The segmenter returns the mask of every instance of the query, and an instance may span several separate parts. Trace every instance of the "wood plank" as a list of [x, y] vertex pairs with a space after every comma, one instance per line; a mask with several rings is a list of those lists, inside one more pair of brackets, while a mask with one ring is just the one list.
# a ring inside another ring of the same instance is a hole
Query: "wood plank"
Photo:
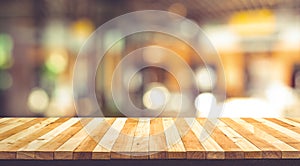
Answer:
[[114, 144], [112, 148], [111, 157], [113, 159], [130, 159], [131, 157], [131, 150], [133, 143], [134, 135], [139, 121], [137, 120], [139, 119], [129, 118], [126, 122], [122, 130], [121, 131], [119, 136]]
[[8, 120], [3, 122], [0, 129], [0, 134], [1, 134], [19, 125], [21, 125], [33, 119], [27, 118], [11, 118]]
[[167, 146], [165, 134], [163, 126], [162, 118], [155, 118], [150, 121], [150, 128], [149, 147], [149, 158], [152, 159], [166, 159], [167, 157], [166, 153], [167, 149]]
[[[238, 146], [243, 150], [244, 154], [244, 158], [247, 159], [258, 159], [262, 158], [262, 153], [260, 149], [259, 149], [254, 145], [230, 127], [221, 121], [219, 121], [218, 124], [218, 128], [229, 138]], [[247, 128], [246, 126], [245, 128]]]
[[211, 136], [220, 146], [223, 149], [225, 153], [225, 159], [242, 159], [244, 158], [244, 154], [242, 150], [229, 138], [217, 127], [210, 122], [205, 119], [200, 119], [200, 118], [196, 120], [203, 126], [206, 124], [206, 126], [209, 131], [213, 131], [211, 135]]
[[297, 158], [299, 155], [300, 146], [299, 142], [300, 141], [288, 136], [284, 133], [273, 128], [264, 124], [256, 119], [244, 118], [242, 119], [256, 127], [256, 129], [255, 133], [261, 132], [256, 130], [259, 129], [265, 132], [279, 140], [275, 143], [273, 144], [278, 146], [278, 145], [281, 141], [294, 148], [298, 150], [296, 151], [295, 151], [292, 149], [287, 149], [287, 147], [283, 147], [279, 148], [282, 149], [282, 158]]
[[[273, 136], [274, 135], [269, 134], [263, 130], [260, 129], [260, 124], [258, 123], [251, 123], [255, 128], [253, 133], [258, 137], [262, 138], [262, 139], [266, 140], [277, 148], [281, 150], [282, 152], [282, 158], [296, 158], [300, 157], [297, 149], [294, 148], [282, 141]], [[247, 123], [247, 122], [241, 119], [233, 119], [238, 123], [243, 124]], [[250, 121], [253, 122], [255, 121]], [[285, 153], [288, 152], [290, 153]]]
[[271, 127], [287, 135], [288, 136], [293, 138], [297, 140], [300, 140], [300, 134], [284, 127], [273, 122], [269, 121], [265, 119], [254, 119], [266, 125], [267, 126]]
[[300, 123], [300, 118], [285, 118], [291, 120], [295, 122]]
[[41, 160], [53, 160], [54, 158], [54, 151], [65, 142], [69, 139], [77, 132], [81, 129], [80, 125], [81, 125], [78, 121], [77, 123], [67, 129], [62, 133], [57, 136], [48, 142], [43, 145], [39, 148], [35, 150], [34, 151], [34, 158]]
[[134, 131], [134, 136], [132, 145], [131, 150], [131, 158], [134, 159], [148, 159], [149, 143], [150, 125], [150, 118], [139, 118], [139, 121], [135, 133]]
[[54, 129], [44, 135], [33, 141], [28, 144], [20, 149], [17, 153], [17, 158], [20, 159], [34, 159], [35, 157], [34, 153], [35, 151], [36, 150], [44, 144], [45, 144], [68, 128], [75, 124], [76, 123], [81, 119], [78, 118], [72, 118], [70, 119]]
[[[6, 139], [6, 138], [11, 136], [25, 129], [26, 129], [31, 126], [41, 121], [45, 120], [45, 118], [36, 118], [38, 119], [32, 118], [21, 118], [14, 123], [3, 128], [1, 129], [2, 133], [0, 135], [0, 140]], [[6, 158], [16, 158], [16, 154], [14, 153], [1, 151], [2, 156]]]
[[6, 126], [2, 128], [1, 127], [0, 134], [0, 140], [6, 139], [6, 138], [19, 132], [29, 127], [30, 126], [34, 125], [34, 124], [39, 122], [45, 120], [45, 118], [36, 118], [38, 119], [32, 118], [22, 118], [18, 119], [15, 119], [17, 120], [13, 123]]
[[20, 139], [29, 135], [30, 135], [36, 131], [57, 120], [59, 118], [46, 118], [48, 119], [44, 119], [44, 121], [42, 121], [31, 126], [26, 129], [23, 130], [2, 140], [0, 142], [0, 149], [5, 148], [7, 148], [7, 146], [12, 144], [19, 140]]
[[121, 131], [124, 125], [127, 120], [127, 118], [117, 118], [108, 130], [103, 137], [98, 143], [94, 149], [92, 158], [95, 159], [103, 159], [103, 157], [110, 155], [111, 150]]
[[[191, 126], [190, 127], [195, 134], [202, 145], [206, 151], [206, 159], [225, 159], [225, 155], [224, 151], [220, 146], [210, 135], [200, 124], [198, 121], [193, 122], [195, 123], [187, 123]], [[201, 137], [203, 134], [209, 136], [203, 141], [200, 140], [202, 139]], [[190, 121], [194, 119], [189, 118], [184, 118], [188, 121], [188, 120]]]
[[[99, 159], [108, 159], [110, 158], [109, 153], [92, 153], [94, 149], [107, 131], [111, 126], [115, 120], [115, 118], [98, 118], [98, 120], [99, 124], [97, 125], [95, 130], [92, 130], [92, 127], [87, 127], [87, 131], [89, 135], [85, 138], [73, 152], [73, 159], [93, 159], [93, 157]], [[103, 120], [100, 122], [100, 119], [101, 119]]]
[[58, 148], [74, 135], [82, 128], [80, 122], [77, 122], [77, 123], [66, 129], [66, 130], [50, 140], [50, 141], [44, 144], [36, 150], [35, 151], [34, 156], [36, 159], [43, 160], [53, 160], [54, 158], [54, 153], [57, 148]]
[[252, 132], [247, 129], [249, 128], [244, 128], [243, 125], [241, 125], [233, 120], [231, 119], [225, 118], [220, 120], [222, 120], [222, 121], [233, 129], [249, 141], [256, 146], [261, 150], [262, 150], [262, 158], [267, 158], [265, 159], [274, 158], [281, 158], [281, 151], [277, 148], [275, 147], [266, 140], [262, 139], [258, 137]]
[[281, 121], [289, 124], [293, 126], [294, 127], [299, 127], [300, 129], [300, 123], [294, 121], [287, 118], [275, 118]]
[[[289, 124], [292, 122], [285, 122], [279, 119], [273, 118], [264, 118], [267, 119], [267, 120], [272, 122], [274, 123], [290, 130], [292, 130], [292, 131], [297, 133], [300, 134], [300, 130], [299, 125], [297, 125], [298, 123]], [[292, 124], [296, 124], [296, 126], [294, 125]]]
[[[272, 118], [256, 119], [250, 118], [232, 119], [224, 118], [215, 126], [205, 119], [185, 118], [87, 118], [0, 118], [0, 159], [71, 159], [73, 160], [84, 159], [174, 159], [271, 159], [300, 159], [300, 119], [290, 118]], [[203, 140], [205, 135], [208, 135], [207, 139]], [[207, 131], [215, 131], [210, 133]]]
[[[19, 132], [4, 139], [0, 141], [0, 149], [6, 149], [5, 155], [11, 153], [11, 156], [14, 156], [14, 158], [16, 157], [16, 153], [8, 150], [8, 148], [9, 146], [14, 144], [19, 140], [27, 136], [32, 134], [34, 132], [44, 127], [50, 123], [55, 121], [59, 118], [48, 118], [43, 121], [32, 126]], [[1, 151], [0, 153], [1, 154]], [[0, 157], [1, 159], [1, 156]]]
[[[204, 148], [199, 141], [196, 136], [190, 128], [185, 119], [179, 118], [178, 118], [174, 120], [178, 131], [183, 142], [187, 155], [187, 159], [204, 159], [206, 158], [205, 153], [206, 155], [205, 150]], [[196, 119], [193, 120], [196, 121]], [[192, 121], [191, 123], [193, 123]]]
[[6, 117], [4, 118], [0, 118], [0, 125], [5, 122], [7, 122], [13, 119], [17, 119], [15, 118], [10, 117]]
[[54, 155], [54, 159], [73, 159], [73, 152], [80, 144], [85, 138], [89, 136], [85, 128], [94, 129], [94, 131], [99, 124], [100, 123], [104, 121], [104, 119], [94, 118], [87, 124], [88, 125], [82, 127], [80, 131], [78, 132], [72, 137], [65, 142], [65, 143], [55, 150]]
[[186, 157], [186, 151], [183, 143], [181, 139], [180, 135], [177, 130], [176, 126], [172, 118], [164, 118], [163, 121], [163, 125], [165, 133], [168, 150], [167, 153], [167, 157], [170, 159], [185, 159]]
[[8, 125], [9, 124], [11, 124], [18, 120], [17, 118], [1, 118], [0, 120], [0, 130], [3, 130], [1, 128], [2, 128]]
[[[0, 150], [1, 149], [5, 149], [5, 152], [3, 152], [4, 153], [7, 155], [10, 154], [10, 156], [14, 156], [11, 158], [16, 158], [16, 153], [19, 149], [23, 147], [34, 140], [43, 135], [51, 130], [64, 122], [70, 118], [59, 118], [58, 120], [52, 123], [51, 123], [37, 131], [25, 137], [23, 137], [19, 139], [12, 144], [3, 144], [4, 147], [1, 146]], [[5, 157], [1, 159], [7, 159], [4, 154], [2, 154], [2, 152], [0, 152], [0, 157]]]
[[[32, 118], [15, 118], [13, 119], [9, 119], [9, 121], [4, 121], [9, 123], [4, 123], [7, 124], [3, 126], [0, 131], [0, 140], [2, 140], [6, 139], [11, 136], [18, 133], [18, 132], [24, 130], [22, 129], [26, 129], [26, 127], [31, 125], [33, 120], [35, 120]], [[7, 159], [15, 159], [16, 157], [16, 153], [11, 151], [4, 150], [0, 150], [0, 158]], [[29, 125], [23, 125], [27, 123], [28, 121]]]
[[64, 131], [53, 138], [46, 143], [41, 146], [36, 150], [35, 151], [35, 158], [39, 159], [48, 160], [53, 160], [54, 158], [54, 151], [56, 150], [63, 144], [71, 138], [83, 128], [82, 124], [83, 125], [86, 125], [93, 119], [89, 118], [82, 118], [82, 119], [65, 130]]
[[[3, 140], [12, 135], [17, 133], [18, 132], [12, 133], [15, 127], [16, 128], [23, 125], [23, 124], [27, 122], [32, 121], [32, 119], [30, 118], [13, 118], [15, 119], [11, 119], [8, 121], [4, 121], [3, 125], [1, 126], [0, 133], [0, 140]], [[0, 150], [0, 159], [14, 159], [16, 158], [16, 154], [15, 152], [7, 151], [6, 149], [4, 150]]]

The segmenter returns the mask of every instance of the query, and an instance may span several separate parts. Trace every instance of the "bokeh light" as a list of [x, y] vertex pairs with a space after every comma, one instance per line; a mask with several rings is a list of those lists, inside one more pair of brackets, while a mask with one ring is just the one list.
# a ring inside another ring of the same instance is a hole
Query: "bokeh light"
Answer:
[[10, 64], [12, 59], [11, 59], [12, 57], [11, 56], [12, 52], [11, 52], [13, 48], [13, 41], [10, 35], [6, 34], [0, 34], [0, 68], [7, 68], [12, 65]]
[[40, 114], [44, 112], [48, 106], [49, 102], [49, 97], [46, 91], [40, 88], [33, 88], [28, 97], [28, 106], [30, 110], [34, 113], [38, 113]]
[[163, 109], [166, 105], [169, 99], [169, 95], [170, 95], [168, 90], [161, 84], [157, 83], [151, 83], [153, 84], [149, 85], [149, 90], [147, 90], [145, 94], [143, 96], [143, 103], [146, 108], [153, 110], [159, 110]]
[[197, 110], [198, 111], [197, 116], [207, 117], [209, 113], [212, 109], [215, 109], [212, 107], [216, 106], [217, 103], [215, 102], [217, 101], [215, 97], [212, 93], [203, 93], [199, 94], [196, 98], [194, 103]]
[[211, 67], [207, 66], [208, 67], [201, 67], [196, 70], [196, 76], [199, 88], [203, 91], [212, 91], [215, 86], [217, 81], [217, 77], [215, 72]]
[[[92, 1], [86, 2], [61, 0], [53, 2], [44, 0], [36, 1], [29, 1], [19, 10], [20, 3], [16, 1], [1, 0], [0, 12], [0, 116], [76, 116], [72, 94], [72, 82], [74, 64], [81, 48], [90, 35], [100, 26], [115, 17], [129, 12], [147, 10], [162, 10], [174, 13], [187, 18], [196, 26], [200, 27], [205, 35], [198, 35], [202, 33], [194, 30], [189, 21], [179, 21], [177, 25], [173, 26], [174, 30], [188, 39], [196, 43], [202, 51], [198, 56], [195, 51], [180, 40], [166, 34], [150, 32], [134, 34], [120, 40], [112, 46], [108, 44], [122, 35], [121, 29], [128, 25], [126, 21], [120, 23], [119, 28], [112, 28], [93, 42], [95, 49], [91, 53], [96, 56], [102, 50], [112, 47], [103, 60], [95, 81], [97, 101], [107, 116], [124, 116], [116, 107], [111, 94], [110, 81], [116, 67], [124, 57], [135, 50], [146, 46], [160, 46], [176, 53], [194, 72], [197, 86], [186, 70], [171, 57], [158, 49], [144, 49], [130, 66], [122, 66], [122, 71], [118, 77], [115, 91], [120, 92], [123, 87], [128, 87], [130, 99], [137, 108], [153, 110], [163, 110], [160, 116], [177, 116], [181, 110], [185, 116], [196, 108], [199, 116], [203, 117], [207, 116], [210, 109], [225, 104], [222, 116], [227, 117], [280, 117], [300, 117], [300, 1], [270, 0], [261, 0], [222, 2], [217, 0], [191, 1], [143, 1], [135, 0], [123, 2], [121, 5], [114, 1]], [[75, 82], [90, 80], [90, 75], [86, 72], [98, 64], [93, 57], [86, 57], [78, 64], [82, 70], [75, 74], [79, 77]], [[177, 75], [176, 79], [165, 71], [150, 67], [133, 74], [141, 63], [156, 65], [166, 65]], [[89, 115], [95, 112], [92, 101], [79, 95], [79, 102]], [[214, 48], [210, 52], [201, 44], [207, 37]], [[220, 96], [213, 94], [226, 90], [226, 101], [220, 101]], [[78, 92], [82, 93], [91, 89], [85, 84], [78, 87]], [[222, 64], [216, 64], [216, 59], [213, 55], [214, 51], [218, 52]], [[188, 91], [191, 95], [185, 95], [180, 91]], [[170, 17], [170, 22], [177, 19]], [[199, 91], [193, 90], [196, 85]], [[181, 82], [180, 89], [177, 81]]]
[[68, 64], [68, 56], [66, 52], [67, 51], [62, 50], [60, 51], [55, 50], [57, 51], [52, 51], [46, 61], [46, 66], [48, 70], [56, 74], [58, 74], [64, 71], [66, 68]]

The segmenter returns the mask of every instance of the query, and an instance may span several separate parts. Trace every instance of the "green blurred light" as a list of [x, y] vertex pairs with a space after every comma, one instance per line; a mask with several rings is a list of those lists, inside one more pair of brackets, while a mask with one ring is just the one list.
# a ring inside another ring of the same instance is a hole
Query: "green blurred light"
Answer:
[[3, 46], [0, 45], [0, 67], [4, 66], [7, 62], [8, 61], [8, 57], [6, 56], [5, 51], [3, 47]]
[[66, 53], [64, 52], [52, 52], [48, 58], [47, 59], [45, 64], [47, 69], [51, 72], [55, 74], [59, 74], [65, 71], [67, 67], [68, 63], [68, 58]]
[[0, 34], [0, 68], [9, 68], [11, 66], [12, 62], [12, 58], [11, 54], [13, 46], [13, 41], [11, 37], [9, 36], [11, 35], [5, 34]]

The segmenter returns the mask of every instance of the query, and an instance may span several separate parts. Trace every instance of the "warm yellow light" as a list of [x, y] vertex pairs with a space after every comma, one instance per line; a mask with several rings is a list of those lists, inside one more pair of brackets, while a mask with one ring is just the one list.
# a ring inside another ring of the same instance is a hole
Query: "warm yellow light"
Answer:
[[51, 52], [49, 56], [46, 61], [46, 65], [47, 69], [56, 74], [62, 73], [67, 68], [68, 62], [68, 56], [66, 52], [67, 51], [60, 50], [62, 51], [55, 51]]
[[252, 36], [267, 35], [272, 34], [275, 30], [276, 22], [276, 18], [272, 11], [267, 9], [260, 9], [262, 10], [243, 11], [234, 13], [230, 19], [229, 24], [234, 31], [241, 35], [246, 36]]
[[[220, 26], [209, 26], [205, 28], [205, 32], [207, 33], [207, 36], [213, 45], [215, 47], [219, 50], [226, 51], [235, 50], [238, 46], [239, 41], [240, 39], [238, 35], [228, 26], [222, 26], [218, 25]], [[200, 38], [200, 40], [203, 40], [203, 38]]]
[[169, 97], [169, 92], [163, 85], [155, 84], [157, 85], [152, 85], [150, 89], [143, 95], [143, 103], [146, 108], [154, 110], [159, 110], [163, 109], [166, 105], [168, 101]]
[[291, 26], [285, 29], [279, 36], [284, 45], [290, 48], [299, 48], [300, 42], [300, 32], [299, 27], [298, 29], [296, 25], [292, 26], [291, 24]]
[[208, 67], [201, 67], [196, 70], [196, 75], [198, 86], [201, 90], [206, 91], [212, 90], [216, 84], [216, 75], [214, 71], [211, 67], [207, 66]]
[[27, 103], [30, 110], [35, 113], [43, 113], [47, 107], [49, 102], [49, 98], [45, 90], [38, 88], [36, 88], [32, 90], [28, 98], [28, 103]]
[[[54, 92], [54, 94], [52, 98], [46, 113], [45, 112], [46, 116], [68, 116], [73, 114], [72, 109], [71, 110], [73, 102], [71, 90], [69, 87], [65, 86], [59, 86]], [[87, 107], [83, 109], [90, 109]]]
[[74, 37], [81, 38], [85, 38], [89, 36], [93, 31], [94, 30], [94, 26], [92, 22], [88, 19], [84, 19], [86, 18], [82, 19], [81, 19], [73, 23], [72, 27], [73, 33], [76, 36]]

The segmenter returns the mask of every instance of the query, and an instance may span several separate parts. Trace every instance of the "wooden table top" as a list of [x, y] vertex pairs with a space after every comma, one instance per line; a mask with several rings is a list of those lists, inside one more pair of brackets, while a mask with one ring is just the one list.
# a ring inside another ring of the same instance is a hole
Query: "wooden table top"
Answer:
[[143, 118], [138, 119], [126, 118], [18, 118], [0, 118], [0, 159], [45, 159], [49, 160], [68, 159], [133, 159], [246, 159], [257, 159], [274, 158], [278, 159], [295, 158], [300, 158], [300, 119], [288, 118], [270, 118], [260, 119], [248, 118], [234, 119], [224, 118], [220, 119], [213, 131], [204, 141], [200, 139], [200, 135], [203, 131], [206, 119], [192, 119], [196, 122], [192, 124], [186, 122], [191, 118], [174, 119], [170, 118], [157, 118], [155, 119]]

